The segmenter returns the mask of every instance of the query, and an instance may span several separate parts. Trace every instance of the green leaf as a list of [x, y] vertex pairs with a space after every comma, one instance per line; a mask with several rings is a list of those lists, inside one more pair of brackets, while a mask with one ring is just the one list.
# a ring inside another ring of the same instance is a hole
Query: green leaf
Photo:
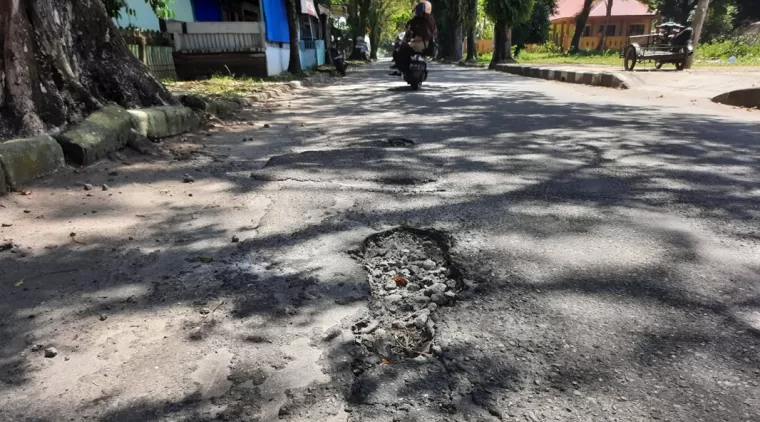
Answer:
[[199, 260], [200, 262], [205, 263], [209, 263], [213, 261], [213, 258], [207, 257], [200, 257]]
[[24, 284], [24, 280], [22, 280], [24, 279], [20, 280], [15, 283], [14, 282], [14, 287], [19, 287], [23, 285]]

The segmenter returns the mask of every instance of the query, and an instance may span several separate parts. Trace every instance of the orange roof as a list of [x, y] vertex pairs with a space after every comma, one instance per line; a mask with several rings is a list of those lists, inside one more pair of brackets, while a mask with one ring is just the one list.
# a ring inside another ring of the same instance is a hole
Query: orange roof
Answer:
[[[611, 16], [615, 17], [626, 16], [656, 16], [655, 12], [649, 10], [647, 5], [637, 0], [614, 0]], [[557, 11], [551, 18], [552, 21], [569, 18], [574, 18], [582, 9], [584, 0], [559, 0], [557, 4]], [[607, 0], [596, 0], [592, 6], [589, 17], [602, 17], [606, 16]]]

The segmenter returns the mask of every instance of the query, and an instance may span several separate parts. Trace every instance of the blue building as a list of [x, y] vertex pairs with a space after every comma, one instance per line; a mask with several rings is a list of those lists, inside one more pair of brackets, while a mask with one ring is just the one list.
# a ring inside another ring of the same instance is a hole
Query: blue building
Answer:
[[[289, 62], [289, 28], [286, 15], [285, 0], [175, 0], [172, 6], [175, 16], [167, 21], [159, 20], [144, 0], [128, 0], [129, 6], [137, 12], [133, 17], [123, 13], [117, 24], [123, 27], [131, 26], [151, 30], [159, 30], [170, 34], [174, 45], [174, 60], [178, 77], [182, 79], [196, 79], [210, 76], [217, 73], [257, 77], [274, 76], [287, 70]], [[329, 9], [322, 7], [317, 8], [312, 0], [300, 0], [300, 11], [301, 21], [298, 29], [300, 41], [302, 68], [308, 69], [325, 63], [325, 40], [329, 35]]]

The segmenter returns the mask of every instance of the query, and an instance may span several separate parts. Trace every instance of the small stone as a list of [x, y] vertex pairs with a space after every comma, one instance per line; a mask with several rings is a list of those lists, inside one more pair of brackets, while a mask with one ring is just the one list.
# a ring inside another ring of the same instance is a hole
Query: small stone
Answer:
[[100, 321], [104, 321], [107, 320], [108, 316], [104, 314], [101, 314], [99, 317]]
[[107, 191], [109, 190], [109, 186], [106, 184], [102, 184], [101, 187], [102, 191]]
[[37, 352], [43, 349], [44, 347], [44, 345], [38, 344], [33, 346], [32, 346], [30, 350], [33, 352]]
[[373, 320], [369, 322], [367, 326], [361, 329], [360, 332], [362, 334], [370, 334], [374, 332], [379, 326], [379, 321], [377, 320]]
[[420, 290], [420, 286], [417, 284], [413, 283], [409, 283], [408, 285], [407, 283], [406, 289], [411, 292], [415, 292]]
[[233, 235], [231, 240], [233, 244], [234, 243], [239, 243], [240, 241], [239, 237], [237, 235]]
[[264, 124], [263, 127], [265, 128], [269, 128], [272, 127], [268, 124]]
[[52, 358], [56, 356], [57, 356], [58, 352], [56, 348], [54, 347], [49, 347], [44, 350], [44, 356], [47, 358]]
[[371, 348], [375, 343], [375, 337], [371, 334], [367, 334], [362, 336], [362, 341], [361, 339], [362, 344], [366, 345], [366, 346]]
[[576, 396], [582, 396], [582, 392], [579, 390], [575, 389], [574, 391], [573, 389], [573, 394]]
[[447, 288], [445, 284], [441, 283], [435, 283], [429, 287], [425, 289], [425, 295], [429, 296], [436, 295], [434, 294], [442, 295], [446, 292]]
[[429, 271], [434, 269], [436, 267], [436, 263], [430, 259], [426, 259], [422, 264], [422, 265], [424, 269]]
[[208, 314], [212, 311], [209, 308], [205, 307], [204, 307], [200, 309], [199, 312], [204, 315]]
[[395, 282], [394, 281], [390, 281], [384, 285], [384, 289], [389, 291], [396, 290], [397, 288], [397, 286]]
[[433, 347], [432, 345], [432, 350], [435, 355], [441, 355], [442, 353], [442, 349], [440, 345], [434, 345]]
[[401, 301], [404, 298], [399, 294], [392, 294], [385, 297], [385, 301], [390, 304], [395, 304]]
[[438, 307], [439, 306], [435, 303], [432, 302], [427, 305], [427, 309], [428, 309], [432, 312], [436, 311]]
[[70, 359], [71, 358], [67, 356], [63, 359], [66, 361], [69, 361]]
[[450, 300], [452, 300], [456, 299], [456, 293], [452, 291], [446, 291], [444, 294], [444, 296]]
[[424, 328], [428, 320], [428, 314], [426, 313], [422, 313], [424, 314], [420, 315], [414, 319], [413, 323], [416, 328], [420, 329]]
[[92, 184], [86, 183], [83, 186], [84, 190], [87, 191], [91, 191], [93, 188]]
[[185, 174], [184, 176], [183, 174], [183, 183], [194, 183], [195, 180], [193, 176], [189, 174]]
[[438, 305], [443, 305], [447, 303], [448, 299], [444, 295], [440, 294], [434, 294], [430, 297], [432, 301], [433, 302]]

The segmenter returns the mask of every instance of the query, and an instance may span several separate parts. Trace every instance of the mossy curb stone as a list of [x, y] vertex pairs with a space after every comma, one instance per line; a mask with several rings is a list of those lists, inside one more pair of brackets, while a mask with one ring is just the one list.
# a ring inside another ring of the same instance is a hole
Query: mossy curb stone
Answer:
[[162, 138], [176, 135], [194, 130], [198, 128], [200, 124], [200, 119], [191, 108], [178, 106], [162, 106], [150, 108], [127, 110], [132, 117], [134, 127], [137, 132], [152, 139]]
[[133, 123], [131, 114], [121, 106], [111, 105], [105, 107], [101, 110], [92, 114], [72, 129], [57, 136], [56, 138], [60, 144], [67, 159], [74, 163], [82, 165], [89, 165], [104, 157], [109, 153], [125, 147], [129, 138]]
[[200, 111], [212, 114], [220, 118], [226, 117], [241, 108], [246, 102], [241, 98], [226, 99], [222, 98], [209, 98], [204, 96], [192, 94], [179, 96], [180, 102], [185, 106], [197, 111]]
[[2, 171], [0, 192], [19, 189], [24, 185], [36, 179], [53, 173], [64, 166], [64, 157], [62, 149], [58, 143], [50, 136], [40, 136], [38, 137], [11, 140], [0, 143], [0, 165]]
[[[0, 196], [1, 196], [8, 193], [8, 187], [6, 183], [4, 171], [0, 168]], [[2, 166], [0, 163], [0, 167], [3, 167]]]

